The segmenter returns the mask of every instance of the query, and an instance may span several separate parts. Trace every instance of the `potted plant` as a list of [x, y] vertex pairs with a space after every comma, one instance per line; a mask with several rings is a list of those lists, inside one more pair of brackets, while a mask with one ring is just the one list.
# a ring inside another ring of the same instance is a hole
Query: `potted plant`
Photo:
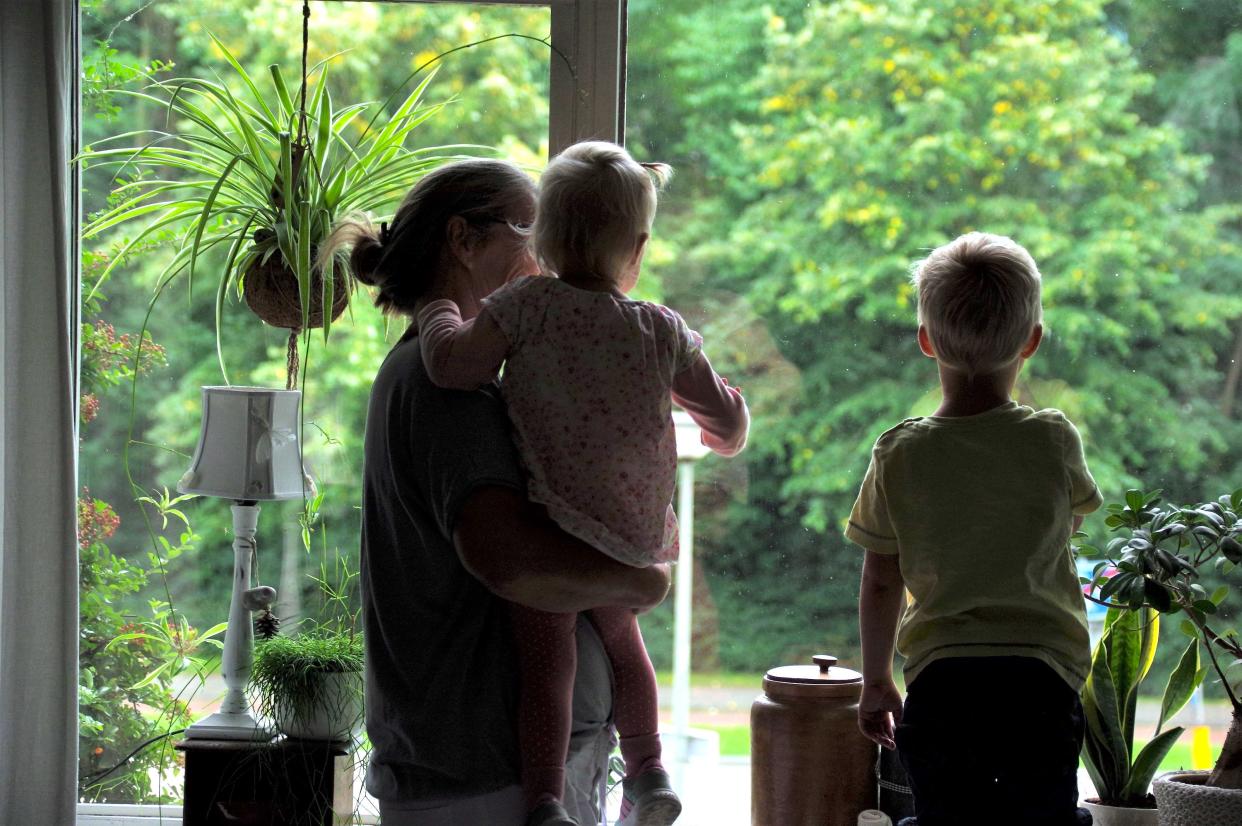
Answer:
[[[1106, 526], [1119, 533], [1103, 550], [1083, 545], [1079, 552], [1106, 557], [1096, 568], [1089, 586], [1097, 599], [1107, 605], [1139, 611], [1150, 608], [1163, 614], [1185, 614], [1184, 631], [1197, 637], [1232, 707], [1232, 721], [1212, 772], [1172, 774], [1155, 780], [1154, 787], [1163, 826], [1210, 826], [1242, 823], [1242, 685], [1237, 667], [1242, 666], [1242, 644], [1235, 631], [1223, 629], [1217, 620], [1218, 608], [1236, 589], [1235, 569], [1242, 563], [1242, 488], [1229, 495], [1185, 507], [1161, 503], [1160, 492], [1127, 491], [1124, 504], [1109, 505]], [[1210, 565], [1227, 581], [1209, 594], [1200, 579]]]
[[340, 742], [351, 741], [361, 725], [363, 688], [363, 649], [361, 635], [347, 629], [336, 629], [322, 626], [296, 636], [275, 635], [257, 642], [250, 680], [251, 695], [258, 711], [272, 722], [278, 732], [291, 738]]
[[1111, 607], [1106, 616], [1104, 630], [1093, 651], [1090, 671], [1082, 696], [1086, 728], [1082, 756], [1098, 796], [1084, 801], [1097, 826], [1157, 826], [1156, 800], [1149, 790], [1154, 774], [1183, 729], [1178, 726], [1161, 731], [1166, 723], [1186, 704], [1206, 673], [1200, 666], [1196, 640], [1191, 640], [1169, 676], [1163, 692], [1156, 729], [1152, 739], [1136, 753], [1134, 735], [1139, 688], [1151, 672], [1159, 635], [1159, 613], [1149, 607], [1136, 612]]
[[411, 131], [442, 107], [421, 103], [433, 73], [421, 81], [384, 123], [374, 114], [357, 139], [350, 136], [371, 103], [334, 104], [326, 82], [329, 60], [307, 70], [304, 49], [302, 86], [292, 94], [278, 65], [270, 66], [270, 89], [265, 93], [218, 38], [212, 40], [231, 66], [233, 83], [189, 77], [156, 82], [146, 91], [119, 91], [165, 108], [171, 131], [147, 130], [115, 136], [83, 151], [78, 160], [115, 170], [120, 184], [112, 193], [117, 202], [82, 228], [85, 240], [132, 220], [146, 222], [96, 279], [102, 283], [117, 264], [156, 232], [176, 231], [177, 251], [160, 277], [161, 288], [184, 274], [192, 290], [202, 254], [217, 248], [226, 254], [215, 284], [217, 331], [225, 299], [232, 290], [242, 295], [252, 310], [271, 325], [289, 328], [291, 353], [299, 332], [322, 326], [326, 338], [333, 320], [345, 309], [352, 288], [344, 259], [316, 263], [317, 250], [338, 217], [350, 212], [385, 212], [418, 177], [448, 159], [439, 147], [412, 149], [405, 145]]

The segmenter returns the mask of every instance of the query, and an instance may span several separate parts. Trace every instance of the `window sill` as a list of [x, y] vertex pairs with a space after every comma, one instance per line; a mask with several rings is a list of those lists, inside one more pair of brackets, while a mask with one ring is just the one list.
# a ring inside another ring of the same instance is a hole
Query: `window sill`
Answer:
[[[77, 809], [76, 826], [182, 826], [182, 810], [180, 805], [142, 805], [79, 803]], [[363, 810], [356, 814], [352, 822], [364, 826], [375, 826], [379, 823], [378, 812]]]
[[76, 826], [182, 826], [182, 811], [180, 805], [134, 805], [87, 803], [80, 803], [77, 808]]

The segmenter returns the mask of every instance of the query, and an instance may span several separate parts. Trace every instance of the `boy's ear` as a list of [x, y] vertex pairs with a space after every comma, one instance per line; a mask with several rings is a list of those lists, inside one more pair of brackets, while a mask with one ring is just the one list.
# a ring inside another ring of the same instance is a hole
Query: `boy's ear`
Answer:
[[1030, 336], [1020, 352], [1020, 358], [1026, 359], [1032, 356], [1037, 350], [1042, 340], [1043, 334], [1043, 329], [1042, 324], [1036, 324], [1032, 330]]
[[924, 355], [932, 358], [936, 357], [934, 349], [927, 330], [925, 326], [920, 324], [918, 328], [917, 338], [920, 349]]

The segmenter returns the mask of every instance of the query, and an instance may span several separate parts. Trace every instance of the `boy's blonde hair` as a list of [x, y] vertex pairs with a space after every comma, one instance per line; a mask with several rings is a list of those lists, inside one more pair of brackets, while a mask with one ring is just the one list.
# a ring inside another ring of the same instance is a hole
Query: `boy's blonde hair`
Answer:
[[1042, 322], [1041, 275], [1029, 251], [1008, 237], [971, 231], [942, 246], [914, 266], [912, 279], [918, 291], [918, 322], [925, 327], [939, 363], [971, 376], [995, 372], [1016, 360], [1035, 326]]
[[602, 141], [585, 141], [570, 146], [550, 162], [540, 180], [534, 235], [534, 252], [542, 268], [553, 274], [585, 274], [615, 280], [633, 255], [640, 236], [650, 230], [656, 210], [657, 186], [662, 186], [671, 176], [671, 169], [663, 164], [639, 164], [619, 145]]

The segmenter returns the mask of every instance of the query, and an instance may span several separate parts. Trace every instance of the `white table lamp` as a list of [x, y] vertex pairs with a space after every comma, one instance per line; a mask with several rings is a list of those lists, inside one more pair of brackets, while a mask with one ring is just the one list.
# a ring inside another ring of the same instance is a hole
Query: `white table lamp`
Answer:
[[314, 494], [314, 483], [304, 471], [299, 433], [300, 391], [228, 386], [202, 387], [202, 422], [199, 440], [190, 469], [180, 478], [177, 491], [233, 500], [234, 563], [232, 596], [220, 667], [228, 690], [219, 710], [192, 724], [186, 731], [186, 738], [232, 740], [266, 740], [273, 734], [254, 719], [244, 696], [253, 661], [253, 631], [249, 612], [269, 605], [275, 598], [275, 590], [269, 587], [251, 588], [251, 573], [257, 546], [255, 540], [260, 500], [300, 499]]

